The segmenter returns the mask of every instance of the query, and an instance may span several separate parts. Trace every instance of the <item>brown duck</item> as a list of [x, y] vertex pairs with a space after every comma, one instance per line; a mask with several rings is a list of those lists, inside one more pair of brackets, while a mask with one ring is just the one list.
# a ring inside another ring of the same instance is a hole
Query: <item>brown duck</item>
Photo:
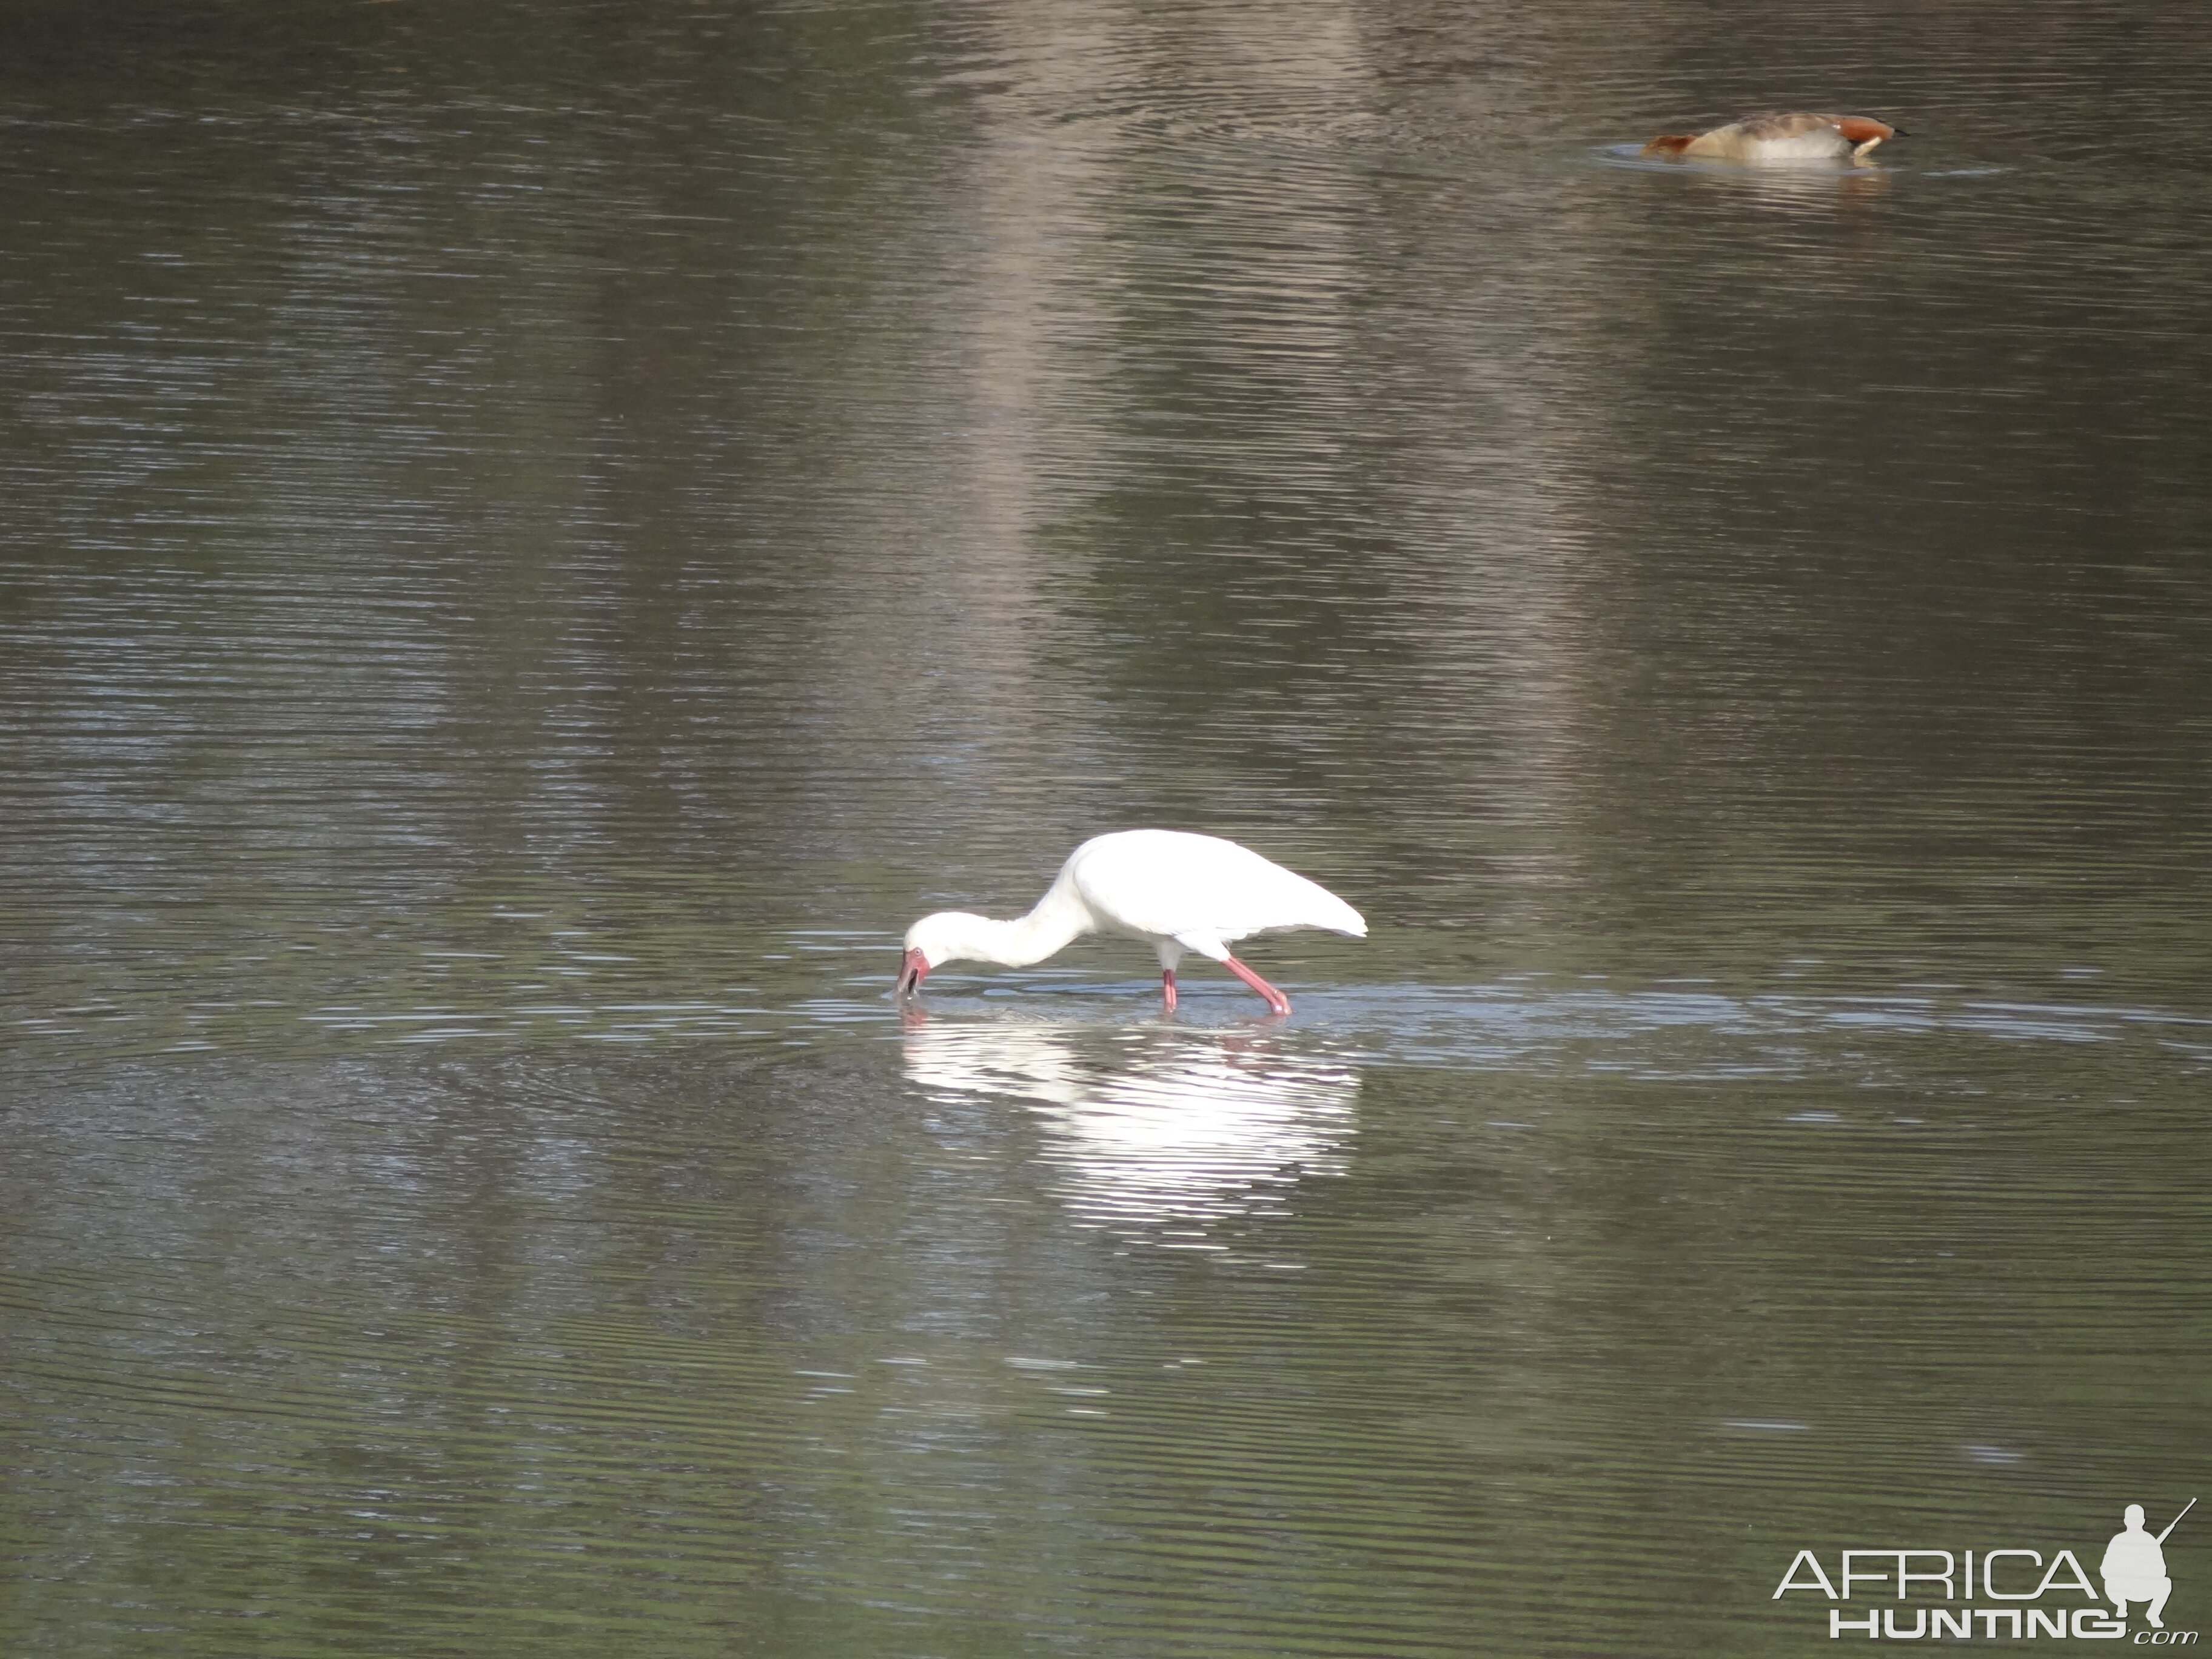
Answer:
[[1655, 137], [1643, 147], [1643, 155], [1713, 159], [1760, 163], [1842, 160], [1862, 162], [1878, 144], [1906, 135], [1899, 129], [1869, 117], [1793, 112], [1756, 113], [1698, 135], [1667, 134]]

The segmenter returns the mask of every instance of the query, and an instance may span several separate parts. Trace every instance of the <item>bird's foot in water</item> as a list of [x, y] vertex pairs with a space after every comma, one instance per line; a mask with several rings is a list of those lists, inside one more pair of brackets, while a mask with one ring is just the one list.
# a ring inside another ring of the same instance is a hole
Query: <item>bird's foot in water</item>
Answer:
[[1231, 955], [1224, 959], [1224, 964], [1265, 1000], [1273, 1013], [1279, 1017], [1291, 1014], [1291, 1004], [1285, 994]]

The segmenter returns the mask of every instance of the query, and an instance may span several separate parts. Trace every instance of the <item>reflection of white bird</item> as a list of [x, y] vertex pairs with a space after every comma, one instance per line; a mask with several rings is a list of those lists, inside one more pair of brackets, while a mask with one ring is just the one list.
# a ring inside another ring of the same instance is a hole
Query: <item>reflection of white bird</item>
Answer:
[[1219, 961], [1263, 997], [1279, 1016], [1291, 1012], [1285, 996], [1232, 955], [1228, 946], [1243, 938], [1267, 932], [1314, 927], [1364, 938], [1367, 926], [1356, 910], [1316, 884], [1227, 840], [1182, 832], [1142, 829], [1094, 837], [1076, 848], [1047, 892], [1026, 916], [1003, 922], [963, 912], [942, 912], [923, 918], [908, 930], [897, 990], [902, 996], [915, 990], [927, 973], [947, 960], [965, 959], [1020, 967], [1042, 961], [1085, 933], [1103, 933], [1143, 939], [1154, 946], [1163, 969], [1164, 1001], [1170, 1011], [1176, 1006], [1175, 969], [1187, 951]]
[[1125, 1231], [1175, 1221], [1199, 1225], [1281, 1212], [1303, 1182], [1346, 1174], [1360, 1075], [1327, 1048], [1301, 1042], [1286, 1033], [1030, 1023], [1018, 1019], [925, 1018], [916, 1010], [905, 1034], [906, 1075], [933, 1092], [1017, 1099], [1036, 1115], [1047, 1131], [1039, 1153], [1062, 1198], [1082, 1221]]

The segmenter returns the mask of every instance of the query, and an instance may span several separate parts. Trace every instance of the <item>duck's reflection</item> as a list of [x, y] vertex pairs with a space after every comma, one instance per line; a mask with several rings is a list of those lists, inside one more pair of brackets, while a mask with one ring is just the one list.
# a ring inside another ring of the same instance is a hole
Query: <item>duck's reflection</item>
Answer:
[[1892, 187], [1893, 173], [1875, 166], [1798, 167], [1714, 164], [1703, 168], [1717, 188], [1725, 188], [1758, 200], [1764, 206], [1795, 210], [1816, 210], [1863, 205], [1883, 197]]
[[1309, 1032], [1262, 1028], [1212, 1030], [1170, 1025], [1075, 1025], [1013, 1019], [932, 1016], [909, 1024], [904, 1040], [907, 1077], [928, 1091], [1003, 1097], [1026, 1106], [1043, 1125], [1056, 1187], [1073, 1213], [1089, 1224], [1149, 1234], [1166, 1223], [1197, 1226], [1287, 1211], [1287, 1200], [1299, 1181], [1345, 1174], [1360, 1074]]
[[1892, 187], [1895, 172], [1879, 165], [1814, 161], [1791, 165], [1758, 165], [1737, 161], [1665, 160], [1644, 157], [1634, 146], [1609, 147], [1605, 158], [1611, 165], [1671, 175], [1702, 188], [1735, 192], [1740, 198], [1755, 199], [1765, 205], [1792, 210], [1821, 210], [1863, 204], [1883, 197]]

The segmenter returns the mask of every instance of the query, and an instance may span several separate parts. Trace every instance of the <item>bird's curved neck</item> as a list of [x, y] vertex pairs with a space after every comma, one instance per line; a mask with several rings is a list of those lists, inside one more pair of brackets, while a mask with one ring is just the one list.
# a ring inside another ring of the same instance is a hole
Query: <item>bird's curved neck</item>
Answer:
[[1009, 921], [986, 922], [983, 934], [973, 943], [990, 948], [988, 959], [1006, 966], [1026, 966], [1051, 957], [1077, 937], [1093, 930], [1094, 924], [1085, 906], [1055, 884], [1026, 915]]

